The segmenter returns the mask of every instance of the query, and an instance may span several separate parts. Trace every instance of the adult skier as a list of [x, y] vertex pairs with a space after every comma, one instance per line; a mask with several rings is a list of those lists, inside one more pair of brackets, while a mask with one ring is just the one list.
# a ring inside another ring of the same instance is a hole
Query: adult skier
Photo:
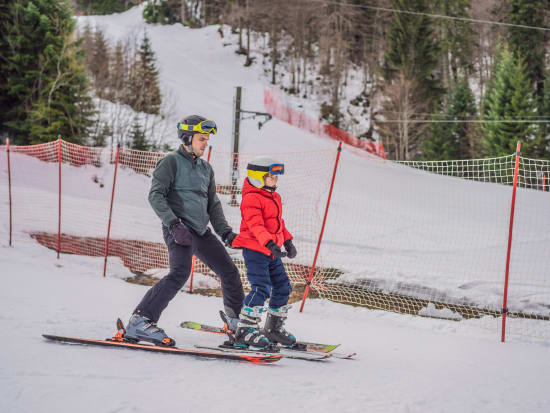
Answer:
[[217, 128], [215, 122], [197, 115], [185, 117], [177, 126], [178, 138], [182, 140], [182, 145], [175, 151], [168, 154], [158, 162], [153, 173], [149, 197], [150, 205], [161, 220], [164, 240], [168, 248], [170, 268], [170, 272], [152, 287], [147, 292], [135, 309], [127, 325], [125, 338], [138, 341], [142, 340], [165, 346], [174, 346], [175, 342], [157, 324], [162, 312], [185, 283], [190, 275], [192, 256], [196, 256], [220, 277], [223, 296], [224, 308], [229, 320], [230, 328], [235, 329], [242, 306], [244, 294], [239, 272], [223, 245], [207, 226], [209, 222], [225, 244], [229, 247], [236, 235], [226, 221], [221, 204], [216, 194], [216, 187], [213, 170], [210, 164], [201, 159], [207, 146], [211, 134], [216, 134]]

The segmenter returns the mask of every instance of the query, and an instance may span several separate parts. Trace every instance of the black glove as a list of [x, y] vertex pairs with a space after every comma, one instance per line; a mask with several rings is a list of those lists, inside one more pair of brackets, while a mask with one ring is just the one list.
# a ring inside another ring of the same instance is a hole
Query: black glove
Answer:
[[191, 246], [192, 240], [191, 234], [185, 225], [179, 219], [171, 223], [169, 227], [169, 231], [172, 236], [177, 244], [183, 246]]
[[282, 252], [279, 246], [272, 240], [271, 240], [264, 246], [270, 250], [273, 256], [278, 258], [282, 258], [287, 256], [287, 252]]
[[231, 231], [227, 231], [222, 237], [222, 240], [227, 247], [233, 248], [232, 244], [237, 235], [237, 234]]
[[295, 258], [297, 254], [297, 251], [293, 243], [292, 244], [292, 240], [287, 240], [283, 244], [287, 253], [288, 258]]

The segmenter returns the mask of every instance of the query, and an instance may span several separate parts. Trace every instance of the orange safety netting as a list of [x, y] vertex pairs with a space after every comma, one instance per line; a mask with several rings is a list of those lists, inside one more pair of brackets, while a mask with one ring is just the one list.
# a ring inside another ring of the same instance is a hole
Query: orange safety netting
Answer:
[[[395, 163], [376, 158], [359, 157], [345, 147], [338, 168], [326, 227], [311, 285], [316, 295], [336, 301], [403, 313], [456, 320], [498, 330], [501, 314], [515, 156], [473, 160]], [[113, 202], [108, 250], [109, 262], [116, 256], [132, 271], [162, 276], [168, 267], [168, 254], [162, 238], [160, 221], [148, 204], [150, 177], [157, 162], [165, 154], [121, 148], [117, 158], [117, 148], [89, 148], [61, 141], [38, 145], [10, 147], [11, 205], [14, 241], [22, 241], [31, 237], [50, 248], [64, 252], [101, 257], [105, 255], [111, 202]], [[511, 334], [549, 337], [547, 323], [550, 319], [550, 263], [547, 257], [550, 228], [550, 161], [520, 158], [507, 311]], [[277, 154], [285, 166], [285, 175], [279, 179], [279, 191], [283, 200], [283, 217], [299, 251], [295, 260], [283, 259], [294, 288], [303, 287], [312, 265], [320, 233], [337, 150]], [[237, 233], [240, 225], [240, 191], [248, 162], [258, 154], [235, 154], [212, 151], [210, 161], [215, 173], [218, 195], [229, 223]], [[8, 200], [8, 175], [6, 146], [0, 148], [0, 195]], [[246, 287], [246, 272], [240, 250], [228, 250], [239, 269]], [[0, 203], [2, 226], [7, 227], [10, 202]], [[197, 262], [194, 271], [216, 277], [203, 263]], [[118, 177], [112, 200], [115, 169]]]
[[332, 125], [326, 124], [310, 117], [303, 112], [294, 109], [282, 103], [281, 94], [277, 89], [264, 90], [264, 105], [268, 113], [275, 117], [301, 129], [303, 129], [311, 133], [332, 138], [385, 159], [386, 157], [383, 145], [380, 143], [374, 143], [363, 139], [359, 139], [352, 135]]

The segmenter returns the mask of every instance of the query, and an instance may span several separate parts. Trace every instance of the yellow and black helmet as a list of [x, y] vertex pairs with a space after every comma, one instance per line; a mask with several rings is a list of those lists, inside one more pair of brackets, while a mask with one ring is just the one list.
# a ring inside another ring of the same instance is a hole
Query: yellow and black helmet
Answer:
[[284, 164], [273, 158], [265, 156], [261, 156], [254, 159], [247, 165], [247, 175], [250, 183], [254, 186], [258, 188], [263, 188], [265, 185], [264, 177], [267, 173], [271, 173], [273, 175], [280, 175], [284, 174]]

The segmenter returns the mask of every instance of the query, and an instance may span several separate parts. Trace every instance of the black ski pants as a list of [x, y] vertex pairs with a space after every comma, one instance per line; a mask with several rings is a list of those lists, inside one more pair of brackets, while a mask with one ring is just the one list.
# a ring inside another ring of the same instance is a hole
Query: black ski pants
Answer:
[[203, 236], [199, 235], [191, 229], [192, 239], [192, 245], [187, 247], [177, 244], [165, 225], [162, 226], [164, 240], [168, 248], [170, 269], [169, 273], [148, 290], [134, 311], [156, 322], [165, 308], [187, 281], [190, 275], [192, 260], [192, 255], [196, 256], [212, 270], [220, 278], [224, 305], [226, 313], [233, 317], [238, 317], [243, 304], [244, 294], [239, 272], [223, 245], [209, 228]]

